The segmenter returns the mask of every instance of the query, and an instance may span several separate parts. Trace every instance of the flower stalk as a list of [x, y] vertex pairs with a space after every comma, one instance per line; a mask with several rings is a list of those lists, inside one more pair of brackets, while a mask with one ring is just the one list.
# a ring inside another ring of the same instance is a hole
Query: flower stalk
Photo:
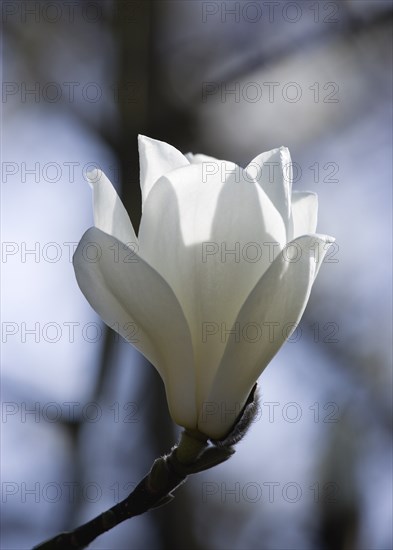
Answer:
[[41, 544], [35, 546], [33, 550], [80, 550], [85, 548], [99, 536], [126, 520], [146, 512], [151, 509], [169, 502], [174, 498], [171, 492], [185, 481], [187, 474], [183, 471], [179, 471], [176, 467], [176, 462], [172, 463], [171, 457], [177, 451], [175, 446], [170, 455], [157, 459], [149, 473], [125, 499], [90, 521], [70, 532], [64, 532]]
[[254, 420], [257, 409], [257, 402], [258, 398], [255, 385], [245, 405], [231, 431], [222, 441], [213, 441], [199, 431], [184, 430], [181, 434], [179, 443], [172, 448], [170, 453], [155, 460], [150, 471], [130, 494], [122, 501], [83, 525], [70, 532], [64, 532], [34, 547], [33, 550], [81, 550], [85, 548], [99, 536], [126, 520], [168, 503], [174, 499], [173, 492], [186, 481], [188, 476], [209, 469], [226, 461], [235, 453], [233, 444], [243, 438]]

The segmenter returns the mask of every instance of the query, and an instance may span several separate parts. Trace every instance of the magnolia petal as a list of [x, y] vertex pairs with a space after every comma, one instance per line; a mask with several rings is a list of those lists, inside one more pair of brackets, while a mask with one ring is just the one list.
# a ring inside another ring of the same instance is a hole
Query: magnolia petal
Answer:
[[211, 162], [214, 163], [221, 162], [217, 158], [202, 154], [198, 154], [188, 153], [185, 156], [190, 163], [194, 164]]
[[247, 175], [257, 181], [280, 213], [287, 228], [289, 224], [290, 215], [292, 179], [292, 168], [291, 159], [289, 151], [286, 147], [280, 147], [259, 155], [252, 160], [245, 169]]
[[147, 137], [139, 134], [138, 141], [140, 168], [140, 181], [142, 196], [142, 208], [147, 197], [156, 182], [160, 177], [173, 170], [181, 167], [189, 165], [189, 162], [183, 154], [174, 147], [164, 142]]
[[318, 203], [318, 198], [316, 194], [311, 192], [304, 192], [294, 191], [292, 194], [292, 223], [290, 240], [294, 239], [302, 235], [311, 234], [315, 233], [317, 225]]
[[123, 243], [137, 243], [137, 238], [128, 214], [114, 187], [107, 177], [101, 170], [96, 169], [86, 174], [88, 180], [93, 189], [93, 197], [94, 225], [99, 229], [117, 238]]
[[220, 325], [224, 320], [230, 328], [246, 298], [263, 273], [267, 270], [273, 258], [286, 244], [286, 231], [282, 218], [262, 189], [256, 183], [242, 180], [242, 172], [235, 164], [221, 162], [220, 167], [206, 175], [203, 164], [195, 164], [174, 171], [159, 180], [155, 185], [146, 202], [139, 233], [141, 254], [165, 279], [173, 289], [183, 309], [192, 333], [197, 371], [197, 403], [204, 402], [225, 347], [224, 343], [210, 345], [210, 341], [204, 341], [207, 327]]
[[[298, 323], [307, 304], [313, 283], [327, 250], [334, 239], [321, 235], [306, 235], [293, 240], [275, 260], [267, 272], [263, 275], [245, 301], [233, 326], [234, 333], [228, 336], [226, 348], [207, 399], [199, 411], [198, 429], [212, 438], [222, 438], [231, 428], [237, 414], [241, 411], [256, 380], [273, 357]], [[218, 334], [211, 338], [216, 342], [222, 335]]]
[[107, 325], [114, 329], [139, 350], [157, 369], [164, 381], [171, 415], [178, 424], [190, 428], [196, 428], [195, 381], [191, 339], [188, 327], [181, 308], [172, 290], [161, 276], [134, 251], [115, 238], [95, 228], [90, 228], [83, 236], [78, 246], [73, 259], [76, 277], [80, 288], [92, 307], [97, 312]]

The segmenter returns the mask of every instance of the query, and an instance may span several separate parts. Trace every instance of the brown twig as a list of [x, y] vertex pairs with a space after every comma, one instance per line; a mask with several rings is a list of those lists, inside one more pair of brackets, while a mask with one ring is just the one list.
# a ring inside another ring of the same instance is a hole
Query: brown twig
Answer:
[[142, 514], [150, 509], [169, 503], [174, 497], [172, 492], [185, 481], [188, 475], [201, 472], [222, 463], [230, 458], [235, 452], [234, 445], [242, 439], [251, 425], [256, 415], [258, 399], [257, 392], [257, 385], [255, 384], [238, 418], [229, 433], [223, 438], [219, 440], [213, 440], [197, 430], [192, 431], [184, 430], [181, 435], [178, 445], [172, 448], [171, 453], [155, 460], [151, 470], [128, 497], [105, 512], [83, 525], [70, 532], [62, 533], [45, 542], [35, 546], [32, 550], [81, 550], [85, 548], [99, 536], [127, 519]]
[[222, 446], [208, 445], [206, 438], [195, 439], [195, 434], [190, 434], [184, 431], [178, 446], [173, 448], [170, 454], [156, 460], [148, 475], [144, 478], [127, 498], [85, 524], [70, 532], [61, 533], [50, 539], [34, 547], [33, 550], [81, 550], [85, 548], [96, 538], [117, 525], [128, 519], [141, 514], [151, 509], [169, 503], [174, 497], [172, 492], [186, 480], [187, 476], [215, 466], [229, 459], [235, 451], [231, 446]]
[[169, 502], [173, 497], [171, 493], [177, 487], [184, 482], [187, 476], [177, 471], [171, 460], [172, 454], [157, 460], [162, 461], [162, 465], [166, 470], [166, 481], [157, 488], [152, 485], [152, 474], [154, 466], [151, 471], [138, 485], [128, 497], [111, 508], [83, 525], [70, 532], [66, 532], [59, 534], [51, 539], [34, 547], [34, 550], [80, 550], [87, 547], [91, 542], [104, 533], [129, 518], [142, 514], [150, 509]]

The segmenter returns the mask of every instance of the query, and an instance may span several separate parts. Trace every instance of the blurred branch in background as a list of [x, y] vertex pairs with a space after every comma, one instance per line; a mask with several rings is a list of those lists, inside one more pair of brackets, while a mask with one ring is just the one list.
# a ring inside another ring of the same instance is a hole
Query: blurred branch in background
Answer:
[[[332, 430], [330, 439], [327, 443], [327, 451], [321, 467], [321, 476], [329, 490], [327, 498], [321, 501], [319, 508], [319, 521], [317, 546], [324, 550], [350, 550], [361, 547], [359, 524], [361, 520], [361, 510], [360, 496], [357, 490], [358, 482], [356, 478], [359, 452], [358, 440], [359, 434], [354, 434], [353, 420], [349, 421], [350, 415], [349, 411], [343, 411], [340, 423], [335, 425]], [[335, 480], [334, 484], [330, 480]]]
[[[102, 58], [103, 72], [115, 78], [115, 123], [107, 118], [112, 111], [109, 105], [99, 113], [95, 110], [88, 110], [82, 101], [64, 102], [60, 107], [92, 136], [110, 147], [116, 160], [115, 184], [121, 184], [121, 196], [137, 232], [141, 215], [141, 196], [139, 182], [139, 163], [137, 145], [137, 133], [155, 134], [162, 123], [155, 120], [156, 114], [166, 111], [166, 122], [173, 136], [183, 125], [176, 123], [176, 115], [160, 104], [160, 87], [157, 77], [154, 36], [152, 29], [155, 23], [155, 2], [139, 2], [135, 4], [136, 12], [131, 2], [122, 1], [111, 7], [109, 3], [105, 6], [105, 17], [102, 22], [103, 33], [115, 46], [104, 53], [101, 46], [102, 35], [93, 36], [87, 44], [93, 65], [97, 54]], [[44, 20], [38, 27], [40, 32], [32, 32], [24, 25], [12, 24], [5, 26], [7, 44], [13, 49], [15, 59], [25, 64], [23, 77], [35, 83], [45, 83], [55, 81], [59, 69], [57, 57], [49, 63], [44, 63], [46, 47], [54, 40], [53, 33], [66, 52], [69, 45], [68, 26], [52, 25]], [[164, 388], [160, 378], [152, 367], [145, 363], [144, 382], [140, 390], [139, 402], [143, 403], [145, 412], [143, 429], [148, 465], [157, 457], [168, 451], [175, 442], [175, 430], [168, 414]], [[176, 515], [179, 499], [170, 506], [154, 512], [155, 516], [151, 521], [155, 522], [161, 547], [174, 549], [186, 546], [192, 550], [198, 547], [192, 537], [191, 516], [187, 509], [187, 499], [184, 493], [181, 505], [185, 529], [177, 524]], [[110, 400], [107, 393], [113, 390], [114, 364], [118, 359], [118, 344], [113, 331], [105, 326], [103, 344], [95, 382], [92, 386], [88, 401], [103, 403]], [[87, 446], [83, 442], [84, 420], [80, 418], [62, 422], [62, 427], [67, 430], [72, 443], [73, 453], [74, 482], [81, 485], [89, 479], [89, 473], [84, 455]], [[78, 499], [69, 507], [68, 518], [64, 517], [64, 527], [68, 529], [77, 526], [82, 509], [87, 504]], [[73, 32], [72, 46], [75, 56], [84, 49], [84, 25], [71, 27]], [[70, 81], [74, 75], [72, 67], [64, 65], [63, 81], [66, 73], [70, 71]], [[134, 452], [128, 458], [131, 474], [133, 469]], [[122, 433], [121, 437], [128, 438], [132, 434]], [[180, 133], [175, 141], [180, 143], [182, 138]], [[96, 437], [101, 438], [97, 425]], [[120, 447], [116, 452], [123, 452]]]
[[[198, 106], [201, 102], [201, 82], [219, 83], [223, 85], [239, 81], [266, 67], [278, 64], [289, 57], [322, 47], [340, 40], [357, 41], [361, 48], [363, 34], [378, 34], [380, 30], [391, 28], [393, 13], [385, 9], [378, 9], [365, 13], [354, 8], [354, 4], [362, 5], [359, 1], [345, 0], [339, 4], [323, 0], [313, 5], [307, 0], [301, 0], [292, 6], [303, 16], [316, 10], [314, 21], [303, 22], [303, 18], [299, 18], [299, 25], [290, 25], [277, 36], [273, 36], [276, 28], [280, 33], [280, 27], [276, 21], [280, 12], [280, 3], [275, 5], [276, 13], [271, 25], [266, 24], [268, 19], [261, 17], [260, 26], [247, 24], [247, 17], [241, 17], [242, 9], [241, 3], [227, 2], [227, 13], [223, 3], [215, 18], [206, 16], [205, 28], [201, 25], [194, 27], [192, 39], [189, 33], [176, 32], [172, 34], [168, 33], [160, 53], [163, 66], [167, 65], [167, 75], [164, 70], [161, 75], [165, 84], [161, 89], [169, 91], [174, 87], [170, 72], [173, 64], [173, 72], [182, 94], [191, 105]], [[176, 1], [166, 0], [157, 8], [164, 16], [164, 22], [169, 26], [174, 25], [176, 21], [175, 13], [188, 29], [190, 15], [185, 7], [176, 6]], [[328, 21], [327, 13], [331, 10], [334, 14], [333, 23], [324, 25], [318, 24], [324, 15]], [[235, 36], [228, 33], [223, 22], [227, 23], [235, 32]], [[260, 2], [260, 11], [268, 9], [268, 3]], [[203, 12], [203, 6], [214, 3], [195, 2]], [[251, 7], [257, 8], [250, 3], [242, 8], [244, 12]], [[208, 33], [214, 25], [217, 35]], [[188, 63], [189, 58], [199, 62], [194, 65]], [[182, 82], [180, 76], [188, 75], [188, 79]], [[367, 57], [371, 52], [366, 49], [363, 54]], [[213, 48], [215, 55], [210, 55]], [[285, 3], [281, 3], [284, 11]], [[179, 71], [176, 75], [176, 65]], [[237, 28], [233, 25], [238, 22]]]

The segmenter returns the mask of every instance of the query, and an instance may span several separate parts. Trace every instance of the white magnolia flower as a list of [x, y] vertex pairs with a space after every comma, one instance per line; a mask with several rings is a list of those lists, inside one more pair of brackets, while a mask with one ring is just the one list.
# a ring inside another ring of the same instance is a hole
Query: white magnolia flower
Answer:
[[283, 147], [259, 155], [243, 170], [234, 164], [201, 155], [184, 155], [169, 144], [139, 136], [140, 170], [143, 210], [138, 238], [135, 233], [128, 215], [112, 184], [99, 169], [88, 175], [94, 194], [94, 225], [83, 236], [74, 256], [74, 266], [78, 283], [87, 300], [105, 322], [133, 344], [156, 367], [164, 382], [171, 416], [176, 423], [191, 430], [198, 430], [212, 439], [222, 438], [230, 431], [237, 415], [244, 405], [256, 380], [298, 323], [306, 306], [314, 280], [332, 238], [315, 234], [317, 218], [317, 196], [312, 193], [291, 191], [290, 152]]

